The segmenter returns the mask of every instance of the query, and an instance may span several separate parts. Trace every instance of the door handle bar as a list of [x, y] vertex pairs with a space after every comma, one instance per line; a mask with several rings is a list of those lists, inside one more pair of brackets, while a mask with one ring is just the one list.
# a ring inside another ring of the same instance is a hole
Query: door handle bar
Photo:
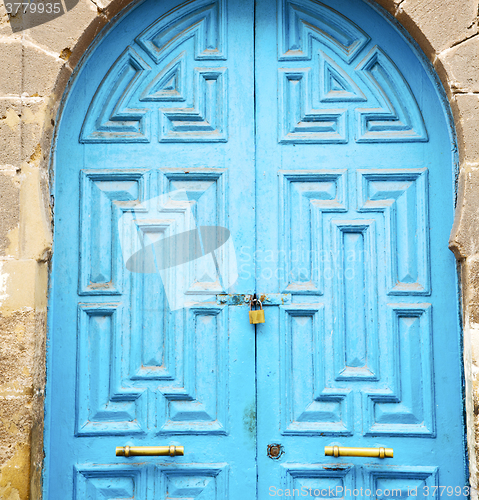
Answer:
[[324, 453], [325, 451], [325, 456], [332, 456], [337, 457], [341, 456], [358, 457], [362, 457], [389, 458], [393, 458], [393, 449], [381, 447], [377, 448], [346, 447], [336, 446], [325, 446]]
[[116, 456], [123, 456], [127, 457], [134, 456], [184, 456], [184, 446], [125, 446], [123, 447], [116, 447]]

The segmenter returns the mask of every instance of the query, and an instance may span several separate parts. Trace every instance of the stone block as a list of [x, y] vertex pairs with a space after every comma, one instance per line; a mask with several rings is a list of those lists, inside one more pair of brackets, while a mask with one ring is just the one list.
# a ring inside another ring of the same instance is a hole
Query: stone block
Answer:
[[[479, 189], [479, 165], [475, 166], [470, 166], [466, 165], [461, 168], [459, 176], [457, 203], [454, 222], [449, 243], [449, 246], [456, 256], [457, 259], [463, 260], [469, 257], [473, 256], [479, 252], [479, 197], [476, 195]], [[479, 266], [475, 265], [473, 260], [463, 271], [462, 280], [465, 294], [475, 290], [479, 293], [479, 273], [476, 277], [474, 270], [479, 271]], [[472, 300], [479, 303], [479, 296], [476, 298], [472, 297]], [[470, 272], [471, 266], [473, 273]]]
[[46, 172], [35, 167], [31, 166], [24, 166], [20, 175], [21, 180], [20, 203], [20, 224], [19, 245], [21, 258], [26, 259], [34, 259], [38, 261], [48, 260], [52, 244], [50, 213], [49, 208], [48, 181]]
[[22, 47], [21, 40], [14, 38], [9, 39], [3, 38], [0, 42], [0, 52], [2, 55], [0, 70], [0, 95], [4, 96], [9, 95], [20, 96], [23, 91], [22, 88]]
[[479, 163], [479, 94], [456, 94], [451, 102], [452, 109], [454, 114], [458, 138], [458, 144], [461, 162], [470, 163]]
[[470, 92], [479, 92], [479, 36], [475, 36], [439, 54], [439, 57], [447, 73], [449, 83], [453, 91]]
[[41, 157], [41, 149], [42, 133], [43, 127], [47, 119], [47, 111], [45, 101], [39, 97], [34, 100], [26, 100], [22, 103], [21, 112], [22, 127], [21, 131], [22, 143], [22, 161], [27, 162], [31, 162], [38, 164]]
[[33, 382], [32, 373], [32, 369], [35, 347], [34, 343], [35, 337], [35, 315], [34, 311], [16, 311], [10, 314], [0, 315], [0, 395], [12, 397], [32, 396], [32, 388]]
[[79, 2], [70, 10], [61, 16], [53, 19], [47, 23], [32, 27], [26, 31], [26, 37], [35, 43], [57, 54], [67, 60], [69, 52], [74, 47], [82, 33], [98, 14], [96, 5], [91, 0], [79, 0]]
[[58, 57], [53, 53], [46, 52], [43, 48], [34, 45], [30, 43], [24, 43], [24, 52], [23, 81], [22, 92], [29, 96], [49, 96], [53, 89], [61, 68], [65, 64], [64, 60]]
[[35, 308], [36, 276], [38, 263], [34, 260], [4, 260], [0, 262], [0, 301], [1, 311], [6, 315], [14, 313], [15, 311]]
[[0, 256], [18, 257], [19, 251], [18, 240], [20, 216], [20, 186], [15, 170], [12, 171], [4, 170], [0, 172]]
[[398, 14], [398, 18], [409, 30], [411, 22], [422, 32], [433, 48], [436, 54], [469, 37], [478, 32], [477, 18], [478, 14], [478, 7], [477, 0], [463, 0], [459, 3], [455, 1], [433, 0], [405, 0], [400, 5]]
[[22, 158], [21, 129], [21, 103], [19, 99], [2, 99], [0, 102], [0, 164], [6, 165], [7, 164], [16, 166], [20, 165]]
[[0, 458], [3, 463], [0, 467], [0, 498], [7, 500], [27, 500], [31, 498], [29, 494], [30, 458], [30, 448], [27, 439], [14, 441], [6, 445], [2, 444], [0, 451]]

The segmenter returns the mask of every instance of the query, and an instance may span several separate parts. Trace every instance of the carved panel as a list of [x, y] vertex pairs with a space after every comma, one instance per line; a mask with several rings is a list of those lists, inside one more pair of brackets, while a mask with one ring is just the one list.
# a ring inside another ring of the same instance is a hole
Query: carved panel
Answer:
[[384, 213], [386, 228], [385, 241], [387, 256], [387, 283], [389, 295], [430, 295], [430, 266], [428, 229], [428, 169], [403, 169], [399, 170], [383, 169], [372, 169], [370, 170], [358, 170], [358, 194], [359, 204], [358, 211], [362, 213], [380, 212]]
[[[296, 269], [301, 269], [300, 278], [282, 282], [283, 290], [292, 293], [322, 295], [327, 306], [323, 320], [323, 306], [316, 306], [317, 312], [310, 312], [312, 304], [300, 304], [283, 309], [281, 322], [284, 347], [281, 364], [283, 373], [282, 433], [289, 434], [334, 433], [348, 435], [361, 430], [352, 423], [362, 420], [362, 434], [369, 435], [435, 436], [435, 422], [430, 320], [430, 305], [409, 303], [387, 305], [388, 295], [411, 296], [430, 294], [427, 201], [427, 169], [373, 169], [359, 171], [350, 178], [349, 190], [345, 181], [347, 172], [325, 170], [280, 172], [280, 204], [282, 241], [280, 248], [286, 277], [292, 276]], [[331, 335], [324, 335], [325, 322]], [[293, 380], [291, 373], [302, 374]], [[379, 355], [384, 361], [380, 369]]]
[[146, 500], [147, 496], [147, 471], [143, 464], [134, 465], [122, 464], [110, 464], [103, 466], [77, 466], [74, 478], [74, 500]]
[[438, 483], [438, 468], [434, 467], [414, 466], [390, 466], [386, 467], [380, 466], [373, 467], [364, 466], [364, 487], [374, 494], [380, 489], [384, 497], [395, 499], [414, 497], [420, 498], [432, 495], [437, 491], [439, 496]]
[[282, 225], [280, 232], [280, 257], [281, 281], [280, 285], [283, 292], [292, 293], [307, 293], [322, 294], [324, 287], [324, 264], [331, 249], [324, 245], [322, 213], [339, 213], [348, 211], [347, 197], [346, 170], [337, 170], [301, 171], [280, 172], [280, 210]]
[[197, 500], [224, 500], [229, 498], [228, 491], [228, 466], [225, 464], [182, 464], [176, 467], [166, 466], [158, 466], [157, 470], [156, 487], [156, 498], [163, 500], [174, 499]]
[[80, 304], [78, 310], [76, 416], [76, 435], [110, 435], [143, 434], [146, 430], [146, 408], [142, 390], [124, 387], [122, 376], [122, 326], [121, 309], [118, 304]]
[[118, 218], [123, 211], [136, 207], [146, 198], [149, 190], [148, 172], [144, 170], [82, 170], [80, 174], [80, 238], [79, 269], [79, 295], [103, 295], [120, 294], [122, 290], [122, 280], [123, 268], [117, 230]]
[[193, 56], [195, 60], [226, 60], [226, 14], [224, 0], [201, 0], [193, 2], [186, 2], [178, 8], [165, 14], [153, 23], [136, 38], [137, 42], [152, 58], [158, 64], [171, 52], [182, 45], [186, 40], [193, 39], [195, 48]]
[[279, 0], [279, 32], [278, 36], [279, 44], [279, 60], [311, 60], [313, 56], [313, 40], [317, 41], [332, 49], [346, 61], [352, 60], [363, 48], [369, 42], [369, 37], [357, 26], [348, 19], [333, 9], [319, 2], [313, 2], [305, 0]]
[[74, 500], [145, 500], [151, 498], [162, 500], [182, 499], [189, 500], [224, 500], [228, 498], [228, 465], [224, 463], [193, 464], [185, 463], [178, 464], [166, 463], [155, 465], [142, 463], [130, 464], [82, 465], [76, 466], [74, 478]]
[[205, 433], [210, 434], [227, 434], [228, 375], [227, 308], [220, 306], [205, 305], [185, 309], [185, 334], [183, 346], [184, 370], [183, 388], [162, 386], [157, 394], [157, 425], [158, 433], [193, 434]]
[[132, 103], [144, 77], [144, 72], [149, 72], [151, 68], [137, 53], [132, 47], [126, 49], [108, 71], [98, 88], [89, 107], [80, 135], [80, 141], [84, 143], [111, 142], [150, 142], [150, 114], [147, 108], [136, 106]]
[[[225, 227], [227, 223], [226, 200], [226, 182], [227, 171], [220, 169], [213, 169], [191, 168], [187, 174], [181, 169], [165, 169], [160, 172], [160, 185], [163, 193], [174, 193], [180, 190], [187, 198], [187, 202], [190, 208], [197, 227]], [[194, 256], [203, 253], [203, 257], [191, 260], [188, 265], [188, 270], [182, 275], [186, 283], [184, 293], [188, 295], [199, 294], [205, 294], [209, 295], [222, 293], [226, 293], [225, 283], [229, 282], [228, 276], [229, 270], [228, 253], [221, 250], [220, 240], [218, 242], [218, 250], [212, 255], [205, 255], [201, 249], [191, 249]]]
[[[80, 136], [80, 141], [85, 143], [106, 142], [151, 142], [150, 131], [152, 119], [159, 119], [159, 142], [227, 142], [227, 90], [226, 67], [197, 67], [197, 61], [226, 60], [226, 22], [224, 0], [201, 0], [196, 2], [188, 2], [159, 18], [135, 39], [135, 43], [129, 46], [111, 67], [97, 89], [87, 113]], [[143, 51], [137, 48], [136, 43], [153, 59], [148, 64], [138, 53]]]
[[159, 110], [160, 116], [160, 142], [226, 142], [227, 138], [226, 125], [227, 121], [226, 68], [195, 68], [194, 73], [195, 87], [191, 107], [185, 107], [163, 108]]
[[331, 220], [332, 240], [332, 253], [335, 257], [337, 270], [334, 274], [334, 284], [333, 288], [335, 317], [334, 328], [334, 359], [336, 380], [366, 380], [377, 381], [379, 377], [378, 368], [379, 338], [377, 315], [377, 302], [378, 298], [376, 248], [377, 243], [374, 220], [363, 219], [363, 220]]
[[280, 44], [279, 62], [300, 60], [311, 62], [303, 67], [279, 67], [279, 122], [278, 139], [280, 143], [348, 143], [349, 121], [354, 121], [355, 142], [415, 142], [428, 140], [425, 125], [417, 102], [406, 80], [391, 59], [376, 45], [357, 63], [353, 63], [369, 42], [369, 37], [348, 19], [332, 9], [320, 3], [302, 0], [279, 0], [281, 24], [279, 36]]
[[428, 304], [388, 304], [389, 318], [388, 324], [392, 331], [392, 345], [388, 355], [390, 374], [388, 378], [388, 387], [374, 391], [366, 391], [365, 435], [411, 435], [435, 437], [435, 416], [433, 370], [432, 336], [431, 313], [432, 306]]
[[[285, 491], [289, 491], [290, 495], [329, 498], [343, 499], [349, 498], [351, 494], [346, 494], [346, 490], [353, 491], [356, 487], [356, 468], [351, 465], [342, 463], [336, 464], [332, 467], [331, 465], [313, 464], [300, 464], [288, 463], [282, 465], [282, 485]], [[298, 489], [298, 493], [293, 491]]]
[[373, 108], [356, 108], [358, 130], [356, 138], [357, 142], [404, 142], [427, 141], [427, 134], [422, 116], [413, 94], [408, 84], [396, 66], [380, 48], [375, 46], [359, 64], [356, 69], [370, 86], [380, 106]]
[[281, 331], [280, 343], [281, 349], [281, 394], [283, 399], [281, 403], [282, 413], [282, 433], [296, 435], [351, 435], [353, 431], [351, 390], [347, 388], [333, 388], [327, 384], [326, 376], [327, 366], [327, 359], [331, 359], [331, 353], [325, 341], [324, 305], [306, 304], [308, 305], [288, 306], [280, 307], [281, 315], [280, 319]]

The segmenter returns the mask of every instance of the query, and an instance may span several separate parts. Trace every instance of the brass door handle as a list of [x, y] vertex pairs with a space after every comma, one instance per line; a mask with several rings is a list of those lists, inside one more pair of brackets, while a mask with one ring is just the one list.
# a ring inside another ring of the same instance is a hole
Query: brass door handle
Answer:
[[134, 456], [184, 456], [184, 446], [126, 446], [124, 447], [116, 447], [116, 456], [123, 456], [127, 457]]
[[388, 458], [393, 458], [393, 449], [381, 447], [377, 448], [344, 447], [336, 446], [325, 446], [325, 456], [329, 456], [340, 457], [338, 456], [363, 457]]

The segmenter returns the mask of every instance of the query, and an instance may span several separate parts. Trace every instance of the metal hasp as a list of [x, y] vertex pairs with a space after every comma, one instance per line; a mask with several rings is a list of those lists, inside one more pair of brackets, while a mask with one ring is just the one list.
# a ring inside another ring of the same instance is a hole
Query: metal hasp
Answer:
[[337, 457], [341, 456], [358, 457], [362, 457], [389, 458], [393, 458], [393, 449], [381, 447], [377, 448], [346, 447], [334, 446], [325, 446], [325, 456], [332, 456]]
[[116, 456], [123, 456], [127, 457], [134, 456], [184, 456], [184, 446], [126, 446], [124, 447], [116, 447]]

